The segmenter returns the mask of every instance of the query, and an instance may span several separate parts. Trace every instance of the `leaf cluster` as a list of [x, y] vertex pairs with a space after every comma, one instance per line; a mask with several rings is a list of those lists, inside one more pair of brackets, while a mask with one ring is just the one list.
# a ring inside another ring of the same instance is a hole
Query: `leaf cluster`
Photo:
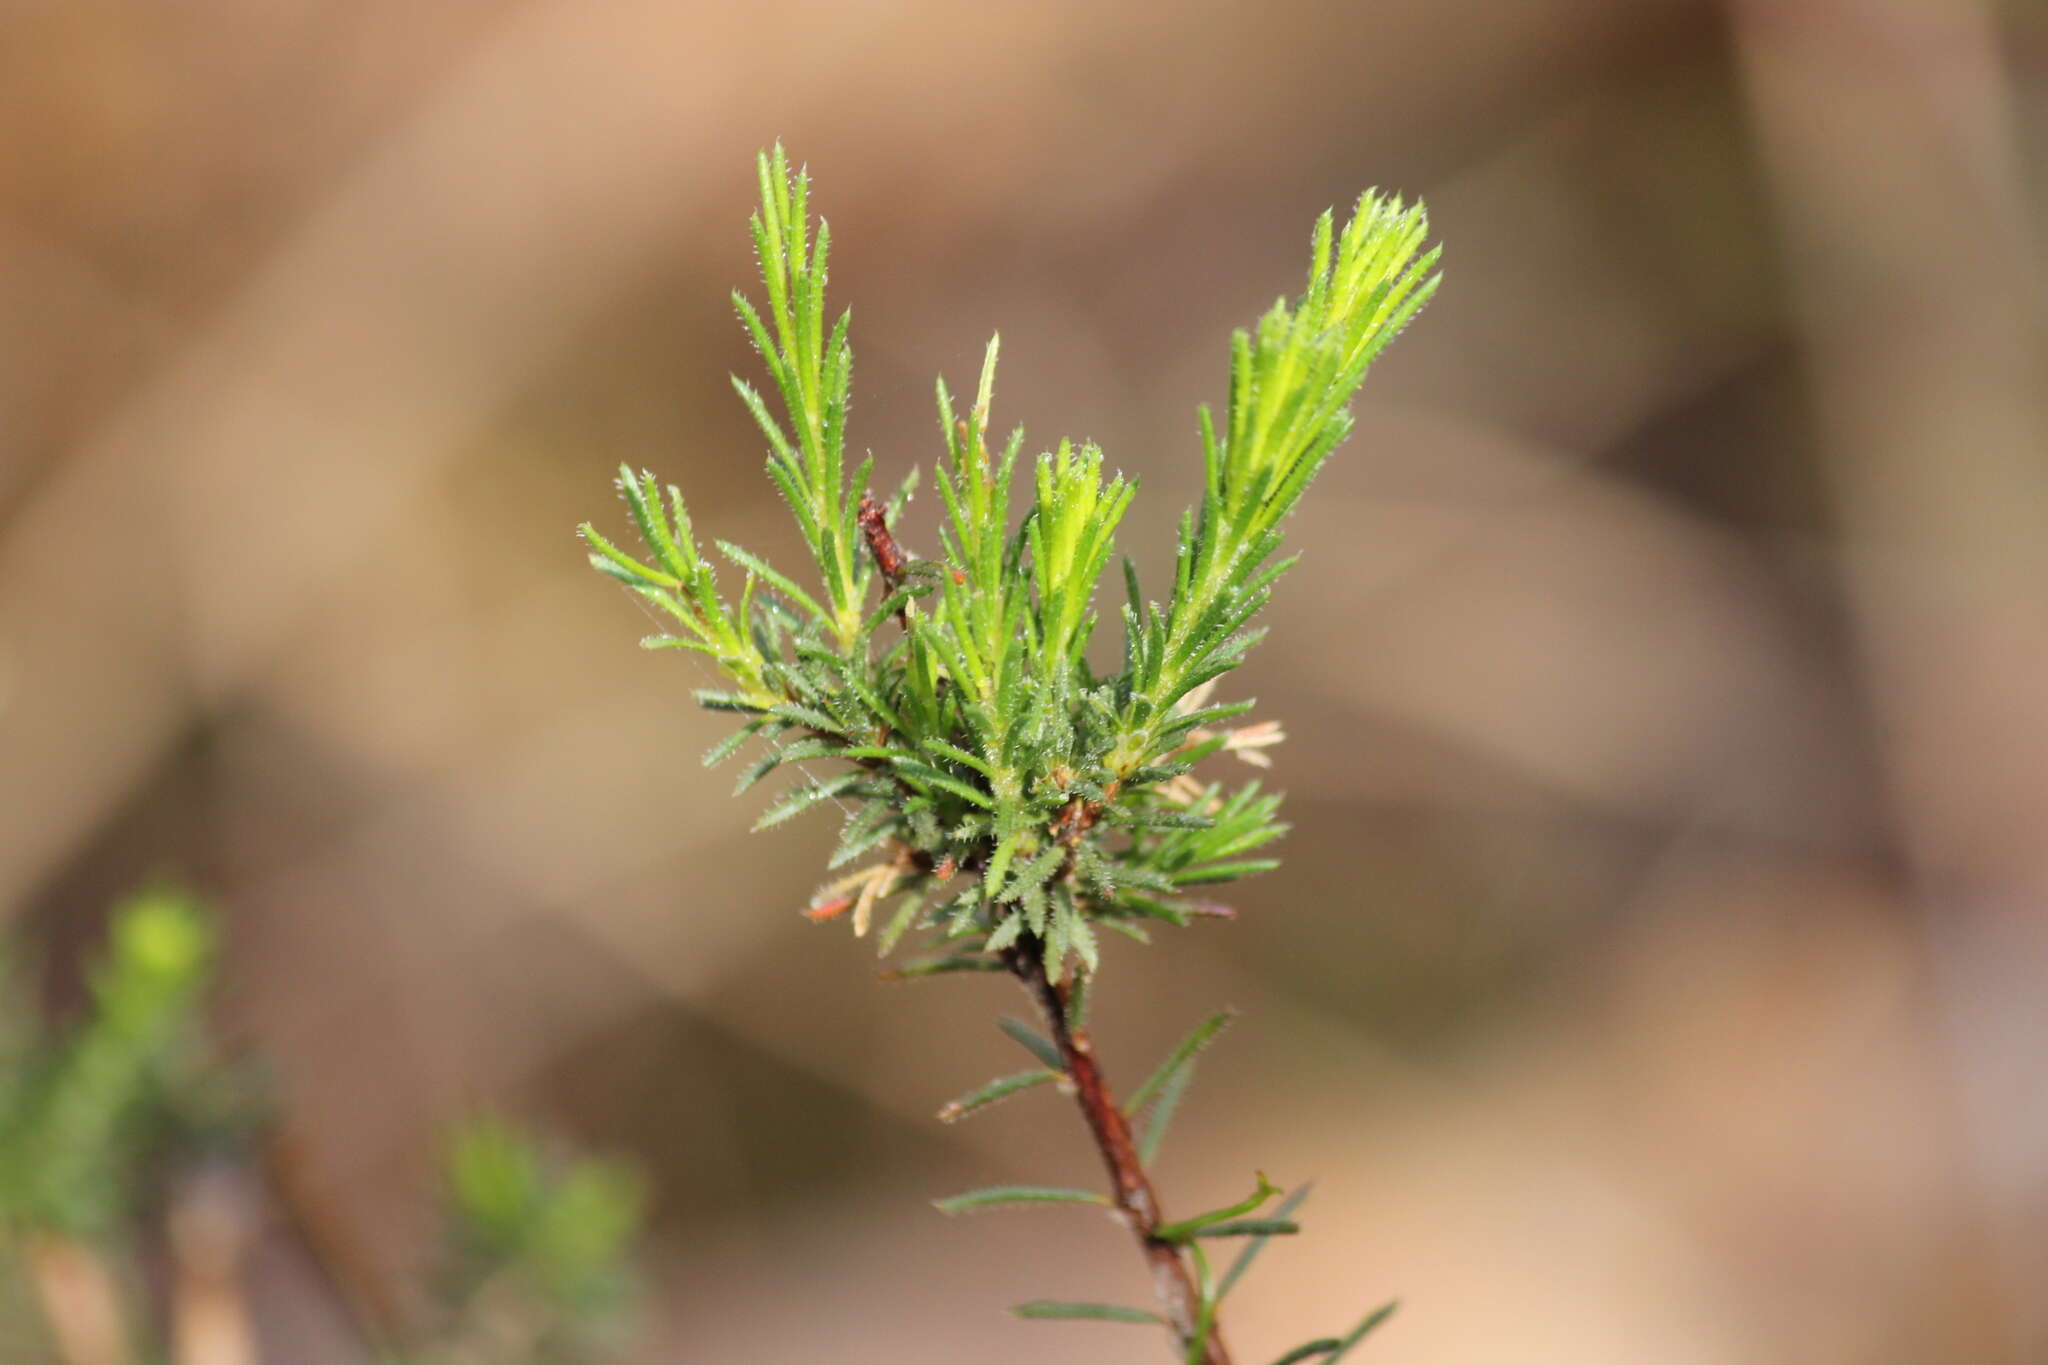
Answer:
[[[916, 934], [933, 955], [904, 974], [997, 967], [1021, 944], [1042, 955], [1054, 980], [1095, 971], [1104, 928], [1143, 939], [1151, 923], [1183, 924], [1210, 908], [1198, 890], [1273, 867], [1265, 847], [1284, 832], [1277, 795], [1191, 773], [1225, 750], [1260, 763], [1275, 726], [1232, 727], [1251, 703], [1211, 703], [1211, 684], [1241, 663], [1259, 633], [1253, 621], [1294, 558], [1282, 554], [1282, 526], [1352, 423], [1348, 405], [1374, 360], [1437, 287], [1423, 207], [1367, 192], [1340, 231], [1329, 212], [1314, 227], [1306, 288], [1233, 336], [1227, 407], [1199, 413], [1204, 493], [1185, 514], [1164, 600], [1150, 598], [1114, 540], [1137, 490], [1092, 443], [1064, 440], [1027, 461], [1023, 430], [990, 440], [999, 339], [991, 339], [971, 402], [962, 405], [941, 380], [935, 398], [944, 450], [931, 475], [943, 513], [931, 553], [914, 555], [897, 539], [899, 514], [920, 482], [914, 468], [886, 501], [871, 493], [872, 457], [849, 468], [846, 440], [852, 359], [847, 312], [830, 319], [824, 301], [832, 235], [809, 218], [810, 180], [778, 148], [759, 157], [760, 207], [753, 220], [763, 302], [734, 295], [741, 322], [767, 368], [770, 394], [733, 380], [766, 443], [766, 473], [789, 507], [813, 564], [804, 582], [736, 544], [713, 543], [738, 585], [721, 584], [677, 490], [626, 468], [618, 480], [643, 552], [632, 555], [586, 524], [592, 563], [646, 602], [667, 628], [644, 643], [703, 654], [722, 677], [696, 699], [737, 717], [738, 729], [706, 757], [717, 764], [757, 740], [739, 789], [793, 766], [799, 778], [758, 820], [764, 828], [828, 804], [844, 816], [830, 880], [810, 910], [817, 919], [849, 912], [857, 934], [877, 924], [883, 953]], [[1095, 640], [1105, 610], [1118, 617], [1120, 648]], [[1103, 605], [1105, 579], [1122, 588], [1121, 605]]]

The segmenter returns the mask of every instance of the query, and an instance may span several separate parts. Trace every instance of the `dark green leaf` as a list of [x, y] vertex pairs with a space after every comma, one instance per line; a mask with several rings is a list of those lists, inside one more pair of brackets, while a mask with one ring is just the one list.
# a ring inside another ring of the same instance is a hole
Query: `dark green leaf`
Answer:
[[923, 890], [905, 896], [901, 904], [878, 936], [877, 956], [886, 957], [891, 953], [916, 921], [925, 904], [926, 895]]
[[1278, 860], [1269, 859], [1248, 859], [1229, 862], [1221, 862], [1200, 866], [1174, 876], [1173, 881], [1176, 886], [1188, 886], [1218, 884], [1238, 880], [1273, 870], [1279, 866]]
[[836, 869], [870, 851], [890, 838], [895, 829], [894, 812], [886, 804], [874, 803], [861, 808], [843, 825], [838, 842], [828, 863], [829, 868]]
[[1153, 1095], [1159, 1092], [1179, 1069], [1189, 1064], [1235, 1018], [1235, 1010], [1226, 1009], [1208, 1017], [1184, 1038], [1144, 1083], [1134, 1092], [1125, 1106], [1127, 1114], [1137, 1114]]
[[739, 749], [756, 731], [755, 726], [748, 726], [736, 731], [719, 742], [706, 752], [702, 760], [704, 766], [708, 768], [717, 766]]
[[[1248, 1271], [1266, 1244], [1266, 1237], [1256, 1237], [1241, 1250], [1217, 1285], [1213, 1297], [1219, 1303]], [[1273, 1210], [1274, 1218], [1288, 1218], [1302, 1206], [1312, 1192], [1313, 1183], [1305, 1183], [1294, 1191]]]
[[1148, 1167], [1152, 1164], [1183, 1096], [1195, 1073], [1195, 1062], [1191, 1061], [1179, 1067], [1160, 1090], [1145, 1119], [1137, 1141], [1137, 1149], [1142, 1163]]
[[709, 710], [759, 714], [765, 709], [754, 700], [742, 694], [722, 692], [708, 689], [699, 689], [693, 693], [693, 698], [699, 706]]
[[863, 780], [864, 774], [846, 773], [799, 787], [773, 806], [758, 819], [753, 827], [757, 832], [777, 825], [816, 805], [841, 795]]
[[1013, 1307], [1012, 1311], [1017, 1317], [1029, 1319], [1092, 1320], [1137, 1324], [1162, 1325], [1164, 1321], [1158, 1314], [1140, 1309], [1097, 1303], [1076, 1303], [1038, 1300]]
[[937, 1117], [941, 1122], [954, 1123], [967, 1115], [1019, 1092], [1056, 1079], [1061, 1073], [1055, 1070], [1041, 1069], [998, 1078], [974, 1091], [949, 1102], [938, 1111]]
[[1168, 1241], [1183, 1242], [1200, 1235], [1204, 1229], [1229, 1222], [1253, 1211], [1274, 1195], [1280, 1193], [1279, 1188], [1270, 1184], [1262, 1173], [1256, 1173], [1256, 1188], [1252, 1194], [1236, 1204], [1197, 1215], [1191, 1218], [1159, 1226], [1154, 1234], [1159, 1238]]
[[984, 944], [984, 951], [998, 953], [1010, 947], [1021, 937], [1025, 924], [1025, 918], [1021, 912], [1013, 911], [1005, 916], [989, 935]]
[[1101, 1194], [1083, 1190], [1049, 1187], [1025, 1186], [999, 1186], [980, 1189], [947, 1198], [933, 1201], [934, 1206], [948, 1215], [1007, 1205], [1050, 1204], [1082, 1204], [1107, 1205], [1110, 1201]]
[[1388, 1302], [1372, 1312], [1349, 1334], [1340, 1342], [1337, 1350], [1328, 1357], [1328, 1365], [1332, 1365], [1341, 1360], [1369, 1334], [1379, 1327], [1394, 1314], [1400, 1305], [1400, 1300], [1396, 1299]]
[[1194, 1232], [1194, 1236], [1204, 1238], [1219, 1238], [1241, 1236], [1254, 1236], [1295, 1235], [1301, 1231], [1297, 1223], [1284, 1219], [1270, 1218], [1237, 1220], [1209, 1225]]
[[998, 1028], [1050, 1068], [1059, 1071], [1064, 1071], [1064, 1060], [1056, 1047], [1028, 1024], [1013, 1017], [1005, 1016], [998, 1020]]
[[1007, 967], [1000, 961], [989, 958], [958, 956], [950, 956], [911, 963], [879, 973], [879, 979], [886, 982], [900, 982], [929, 976], [962, 972], [986, 973], [1006, 971]]

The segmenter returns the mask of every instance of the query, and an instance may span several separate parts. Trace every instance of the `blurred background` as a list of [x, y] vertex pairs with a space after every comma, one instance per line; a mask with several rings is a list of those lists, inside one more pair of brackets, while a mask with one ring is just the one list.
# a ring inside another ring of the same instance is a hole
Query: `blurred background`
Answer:
[[[1226, 1318], [1234, 1348], [1255, 1362], [1400, 1295], [1373, 1360], [1718, 1365], [2048, 1360], [2048, 449], [2041, 270], [2048, 225], [2048, 9], [2029, 0], [1461, 0], [1179, 5], [399, 0], [28, 1], [0, 7], [0, 907], [48, 960], [52, 1001], [124, 888], [171, 870], [221, 907], [227, 947], [212, 1025], [277, 1074], [297, 1176], [362, 1295], [405, 1296], [427, 1252], [437, 1133], [486, 1106], [637, 1162], [653, 1190], [645, 1362], [1118, 1362], [1159, 1356], [1125, 1327], [1013, 1322], [1001, 1310], [1026, 1297], [1144, 1299], [1143, 1272], [1118, 1232], [1071, 1212], [942, 1220], [924, 1201], [982, 1182], [1091, 1183], [1099, 1176], [1073, 1114], [1047, 1093], [948, 1129], [933, 1109], [1015, 1060], [988, 1020], [1024, 1002], [989, 978], [879, 986], [868, 945], [802, 919], [832, 822], [746, 833], [758, 809], [696, 763], [725, 725], [690, 706], [696, 663], [635, 649], [645, 619], [583, 560], [574, 525], [623, 526], [609, 478], [622, 460], [680, 482], [704, 531], [796, 558], [728, 373], [753, 369], [726, 295], [750, 276], [751, 155], [778, 136], [814, 170], [857, 355], [853, 435], [889, 484], [937, 452], [932, 377], [967, 387], [990, 329], [1005, 336], [995, 424], [1094, 439], [1143, 485], [1124, 544], [1155, 564], [1199, 482], [1194, 403], [1223, 396], [1227, 331], [1298, 285], [1312, 216], [1372, 184], [1426, 197], [1447, 256], [1443, 293], [1367, 384], [1355, 434], [1293, 525], [1308, 562], [1281, 589], [1270, 640], [1234, 682], [1291, 731], [1276, 771], [1295, 823], [1283, 870], [1240, 888], [1241, 919], [1110, 950], [1096, 1030], [1111, 1075], [1131, 1076], [1217, 1003], [1245, 1013], [1206, 1065], [1159, 1172], [1170, 1207], [1235, 1199], [1256, 1163], [1282, 1184], [1318, 1179], [1304, 1237], [1272, 1248]], [[267, 1214], [249, 1285], [266, 1360], [342, 1365], [365, 1356], [289, 1209]]]

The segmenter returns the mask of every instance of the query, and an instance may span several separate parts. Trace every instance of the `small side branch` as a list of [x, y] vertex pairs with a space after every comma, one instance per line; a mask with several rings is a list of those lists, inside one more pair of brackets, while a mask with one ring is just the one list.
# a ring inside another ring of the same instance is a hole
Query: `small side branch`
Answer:
[[[1152, 1277], [1155, 1292], [1183, 1354], [1198, 1337], [1201, 1306], [1200, 1294], [1181, 1246], [1158, 1235], [1164, 1222], [1156, 1195], [1135, 1144], [1128, 1120], [1110, 1092], [1086, 1032], [1070, 1025], [1065, 991], [1050, 980], [1039, 943], [1029, 939], [1004, 953], [1005, 963], [1031, 996], [1062, 1059], [1078, 1103], [1113, 1185], [1115, 1205], [1135, 1236]], [[1210, 1325], [1202, 1357], [1203, 1365], [1232, 1365], [1214, 1323]]]

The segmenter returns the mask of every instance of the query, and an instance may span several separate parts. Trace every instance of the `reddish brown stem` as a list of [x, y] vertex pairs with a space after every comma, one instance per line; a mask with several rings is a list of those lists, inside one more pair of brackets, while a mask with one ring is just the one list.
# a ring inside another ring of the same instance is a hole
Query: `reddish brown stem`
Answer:
[[[1049, 979], [1040, 945], [1029, 941], [1005, 952], [1006, 963], [1031, 996], [1047, 1026], [1114, 1189], [1115, 1205], [1135, 1236], [1150, 1271], [1156, 1295], [1184, 1355], [1197, 1335], [1201, 1297], [1181, 1246], [1157, 1235], [1164, 1221], [1155, 1192], [1136, 1149], [1128, 1118], [1115, 1100], [1102, 1073], [1086, 1032], [1069, 1021], [1067, 993]], [[1212, 1322], [1201, 1358], [1205, 1365], [1231, 1365], [1229, 1355]]]
[[909, 560], [895, 540], [887, 524], [885, 510], [871, 494], [864, 494], [856, 510], [856, 521], [867, 543], [871, 555], [884, 580], [885, 592], [893, 592], [900, 586]]

